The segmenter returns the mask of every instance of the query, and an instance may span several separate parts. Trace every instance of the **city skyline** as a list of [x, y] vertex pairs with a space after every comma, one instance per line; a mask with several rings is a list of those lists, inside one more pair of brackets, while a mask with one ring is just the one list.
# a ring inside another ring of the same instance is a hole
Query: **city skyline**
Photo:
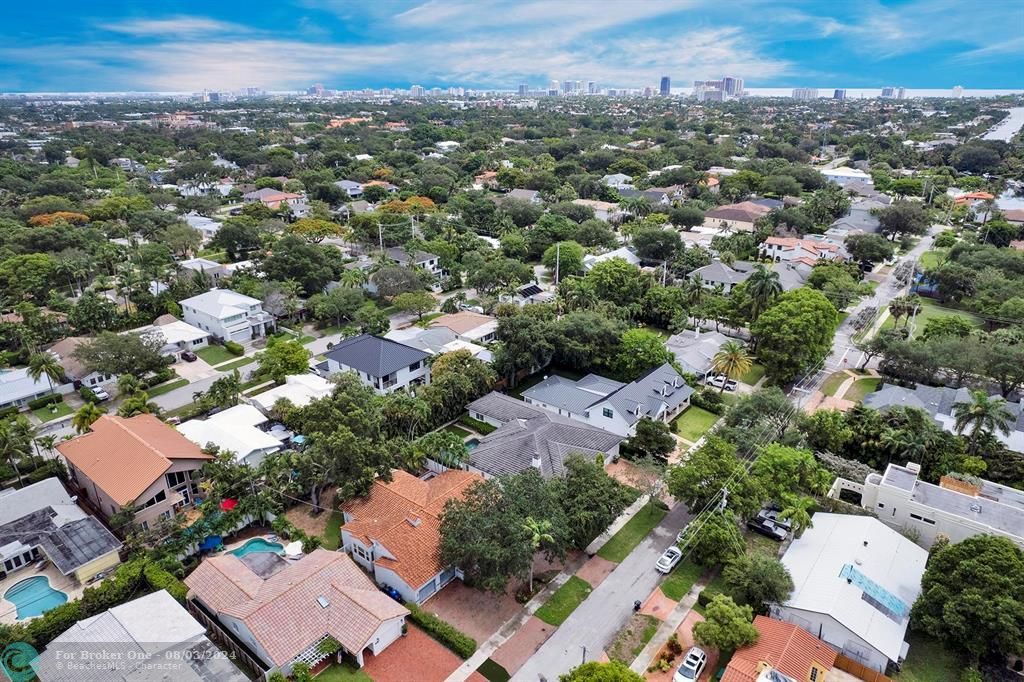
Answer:
[[[597, 13], [584, 2], [471, 3], [467, 0], [388, 2], [366, 5], [326, 0], [291, 0], [270, 4], [226, 0], [215, 5], [179, 0], [152, 6], [87, 6], [54, 0], [43, 5], [23, 4], [9, 7], [0, 56], [0, 92], [172, 91], [235, 90], [250, 86], [272, 91], [299, 91], [319, 82], [329, 89], [439, 87], [515, 91], [520, 83], [536, 89], [552, 79], [582, 81], [586, 93], [592, 80], [604, 88], [659, 89], [660, 77], [671, 77], [674, 95], [685, 91], [679, 85], [734, 74], [762, 88], [820, 88], [830, 82], [852, 89], [882, 87], [895, 82], [908, 90], [946, 88], [962, 82], [980, 89], [1016, 89], [1024, 86], [1024, 9], [1012, 2], [877, 2], [848, 7], [834, 3], [784, 1], [771, 6], [772, 21], [764, 21], [765, 6], [757, 0], [741, 0], [726, 7], [703, 0], [671, 0], [611, 7]], [[956, 25], [957, 31], [933, 31], [934, 25]], [[1004, 28], [994, 39], [992, 25]]]

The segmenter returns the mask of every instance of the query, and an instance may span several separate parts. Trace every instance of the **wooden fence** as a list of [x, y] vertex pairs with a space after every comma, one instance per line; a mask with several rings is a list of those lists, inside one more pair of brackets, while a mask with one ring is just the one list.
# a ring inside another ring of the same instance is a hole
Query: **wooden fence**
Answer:
[[835, 661], [835, 667], [863, 680], [863, 682], [894, 682], [891, 678], [843, 655], [839, 654]]
[[240, 662], [261, 680], [266, 680], [268, 672], [266, 666], [256, 658], [214, 619], [201, 607], [192, 600], [186, 600], [187, 609], [208, 631], [210, 639], [224, 647], [235, 657], [235, 663]]

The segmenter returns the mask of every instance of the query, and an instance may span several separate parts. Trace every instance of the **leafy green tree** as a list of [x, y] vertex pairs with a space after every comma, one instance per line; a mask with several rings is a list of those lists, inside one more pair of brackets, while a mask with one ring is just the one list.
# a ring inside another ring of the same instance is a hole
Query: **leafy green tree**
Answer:
[[634, 266], [621, 259], [607, 259], [596, 264], [587, 274], [585, 279], [593, 285], [595, 294], [599, 300], [609, 301], [619, 306], [627, 306], [639, 302], [652, 283], [650, 276], [645, 274]]
[[961, 316], [947, 315], [930, 318], [926, 321], [924, 330], [920, 336], [921, 340], [926, 342], [944, 337], [964, 338], [971, 334], [976, 328], [971, 322]]
[[827, 225], [848, 213], [851, 205], [850, 200], [843, 189], [834, 183], [828, 183], [823, 187], [815, 191], [805, 202], [802, 207], [807, 216], [811, 218], [816, 225], [822, 226]]
[[82, 434], [88, 431], [90, 426], [105, 413], [105, 410], [95, 404], [87, 401], [72, 417], [71, 423], [77, 433]]
[[397, 295], [392, 301], [392, 305], [398, 310], [402, 312], [411, 312], [416, 314], [421, 321], [424, 314], [434, 309], [437, 305], [437, 301], [429, 293], [420, 291], [421, 292], [408, 292]]
[[677, 227], [688, 231], [695, 227], [702, 225], [704, 221], [704, 212], [698, 208], [691, 206], [685, 206], [672, 209], [669, 213], [669, 220], [671, 224]]
[[644, 417], [637, 423], [634, 435], [628, 439], [624, 445], [629, 452], [643, 457], [647, 456], [664, 459], [676, 447], [676, 442], [668, 425], [663, 422]]
[[209, 244], [214, 247], [224, 249], [229, 259], [233, 262], [247, 258], [249, 254], [261, 248], [260, 232], [255, 221], [247, 217], [239, 217], [226, 220]]
[[314, 295], [308, 300], [307, 305], [315, 319], [323, 321], [330, 321], [339, 326], [346, 320], [352, 320], [359, 309], [366, 301], [365, 293], [360, 289], [343, 287], [337, 287], [327, 292]]
[[477, 270], [468, 275], [468, 283], [473, 287], [484, 293], [510, 292], [519, 286], [532, 280], [534, 275], [531, 267], [527, 264], [511, 258], [493, 258], [488, 260]]
[[882, 236], [877, 234], [864, 233], [850, 235], [844, 242], [847, 250], [853, 258], [859, 261], [881, 262], [891, 258], [894, 252], [894, 245]]
[[164, 344], [162, 336], [153, 334], [119, 334], [104, 330], [95, 339], [80, 344], [72, 354], [88, 370], [111, 375], [131, 374], [137, 377], [142, 377], [165, 366], [164, 358], [159, 354]]
[[1024, 647], [1024, 554], [1009, 539], [988, 535], [977, 535], [932, 553], [922, 580], [922, 591], [911, 611], [911, 626], [942, 640], [950, 649], [966, 652], [975, 663], [983, 657], [991, 655], [1000, 660]]
[[744, 466], [737, 457], [735, 445], [717, 436], [709, 436], [701, 447], [692, 452], [685, 465], [676, 465], [669, 468], [666, 479], [669, 494], [686, 504], [687, 508], [696, 512], [720, 502], [722, 489], [728, 487], [728, 506], [745, 518], [752, 516], [760, 506], [762, 496], [755, 479], [740, 474], [740, 468]]
[[631, 670], [627, 665], [619, 661], [600, 662], [592, 661], [580, 665], [574, 668], [568, 673], [559, 676], [559, 682], [642, 682], [644, 678]]
[[565, 459], [563, 476], [551, 480], [555, 496], [562, 508], [566, 518], [566, 526], [570, 544], [577, 549], [584, 549], [615, 520], [618, 516], [636, 497], [636, 493], [607, 474], [603, 460], [599, 455], [592, 460], [575, 453]]
[[699, 644], [716, 648], [722, 651], [734, 651], [739, 648], [756, 643], [760, 634], [752, 624], [753, 612], [750, 606], [739, 606], [727, 595], [716, 595], [705, 608], [705, 619], [693, 627], [694, 640]]
[[575, 241], [562, 241], [547, 248], [542, 257], [542, 262], [553, 278], [557, 274], [559, 279], [566, 276], [582, 274], [584, 265], [583, 260], [584, 254], [583, 247]]
[[382, 334], [388, 331], [390, 327], [390, 319], [387, 314], [371, 302], [367, 302], [356, 311], [353, 322], [358, 326], [361, 333], [370, 334]]
[[626, 331], [622, 336], [620, 353], [617, 364], [619, 376], [629, 380], [638, 378], [651, 369], [674, 361], [674, 357], [665, 345], [664, 338], [655, 332], [642, 328], [634, 328]]
[[[745, 374], [752, 366], [753, 362], [744, 345], [739, 342], [731, 340], [724, 343], [712, 358], [712, 370], [718, 374], [724, 375], [731, 380], [737, 380]], [[719, 392], [723, 392], [727, 383], [723, 382]]]
[[257, 363], [256, 376], [271, 379], [278, 383], [284, 382], [286, 375], [306, 374], [309, 370], [310, 351], [296, 341], [272, 340], [264, 351], [257, 356]]
[[801, 288], [782, 294], [751, 326], [751, 331], [757, 340], [757, 356], [766, 369], [768, 377], [777, 383], [789, 382], [826, 357], [831, 347], [839, 315], [830, 301], [820, 292], [807, 288]]
[[880, 233], [888, 237], [892, 240], [910, 235], [921, 235], [926, 232], [930, 224], [928, 213], [920, 202], [898, 201], [879, 212], [878, 218], [880, 225]]
[[795, 492], [805, 492], [813, 494], [823, 494], [831, 482], [829, 473], [821, 468], [811, 450], [792, 448], [776, 442], [761, 447], [757, 458], [749, 470], [766, 498], [780, 502]]
[[698, 564], [710, 567], [724, 564], [743, 554], [745, 550], [745, 545], [734, 514], [727, 510], [721, 511], [711, 510], [695, 518], [684, 530], [679, 545], [686, 552], [690, 552], [693, 558]]
[[552, 324], [552, 337], [559, 340], [554, 349], [553, 360], [560, 366], [580, 371], [587, 371], [593, 368], [610, 367], [620, 353], [622, 337], [625, 330], [623, 322], [594, 311], [574, 311], [563, 316]]
[[664, 228], [660, 226], [643, 227], [632, 235], [632, 244], [641, 258], [653, 261], [671, 261], [682, 248], [682, 241], [678, 233], [674, 230]]
[[498, 373], [503, 376], [514, 386], [519, 371], [543, 367], [549, 363], [555, 352], [555, 344], [551, 326], [547, 321], [522, 313], [499, 318], [496, 336], [500, 344], [495, 351], [493, 364]]
[[783, 564], [774, 558], [758, 552], [740, 555], [726, 565], [722, 574], [729, 593], [737, 603], [749, 605], [760, 613], [766, 613], [765, 605], [771, 603], [785, 603], [794, 588], [794, 584], [788, 571]]

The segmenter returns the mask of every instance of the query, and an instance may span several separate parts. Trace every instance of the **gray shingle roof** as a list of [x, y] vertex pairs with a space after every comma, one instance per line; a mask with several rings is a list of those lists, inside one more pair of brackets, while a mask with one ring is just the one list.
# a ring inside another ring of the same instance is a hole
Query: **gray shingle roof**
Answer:
[[363, 334], [342, 341], [326, 353], [325, 357], [338, 363], [376, 377], [382, 377], [409, 366], [414, 363], [428, 358], [429, 354], [421, 350], [374, 335]]
[[623, 387], [625, 384], [593, 375], [586, 377], [578, 382], [558, 375], [552, 375], [522, 393], [523, 397], [574, 413], [580, 414], [596, 403], [601, 401], [610, 393]]
[[516, 419], [529, 419], [546, 414], [542, 409], [530, 406], [522, 401], [501, 393], [491, 392], [474, 401], [467, 406], [468, 411], [484, 415], [490, 418], [503, 423]]
[[747, 280], [751, 275], [750, 271], [743, 272], [732, 268], [719, 261], [712, 261], [711, 263], [695, 270], [690, 273], [691, 277], [696, 276], [700, 276], [703, 281], [711, 283], [726, 283], [732, 285], [741, 283]]
[[652, 370], [645, 376], [623, 387], [609, 396], [608, 400], [620, 414], [630, 419], [632, 424], [644, 417], [657, 418], [664, 412], [670, 412], [688, 400], [693, 393], [693, 389], [685, 383], [677, 371], [668, 363]]

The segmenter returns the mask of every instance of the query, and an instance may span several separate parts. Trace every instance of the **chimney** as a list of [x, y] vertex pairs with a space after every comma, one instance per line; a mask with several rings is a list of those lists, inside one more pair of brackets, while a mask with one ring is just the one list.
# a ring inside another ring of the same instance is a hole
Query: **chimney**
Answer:
[[906, 466], [905, 465], [906, 470], [910, 472], [915, 474], [919, 474], [921, 470], [920, 463], [908, 462]]
[[541, 458], [539, 454], [535, 453], [532, 457], [531, 462], [531, 466], [535, 468], [540, 472], [542, 468], [542, 462]]
[[951, 475], [946, 475], [940, 478], [940, 487], [973, 497], [978, 497], [981, 489], [980, 483], [975, 481], [967, 480]]

